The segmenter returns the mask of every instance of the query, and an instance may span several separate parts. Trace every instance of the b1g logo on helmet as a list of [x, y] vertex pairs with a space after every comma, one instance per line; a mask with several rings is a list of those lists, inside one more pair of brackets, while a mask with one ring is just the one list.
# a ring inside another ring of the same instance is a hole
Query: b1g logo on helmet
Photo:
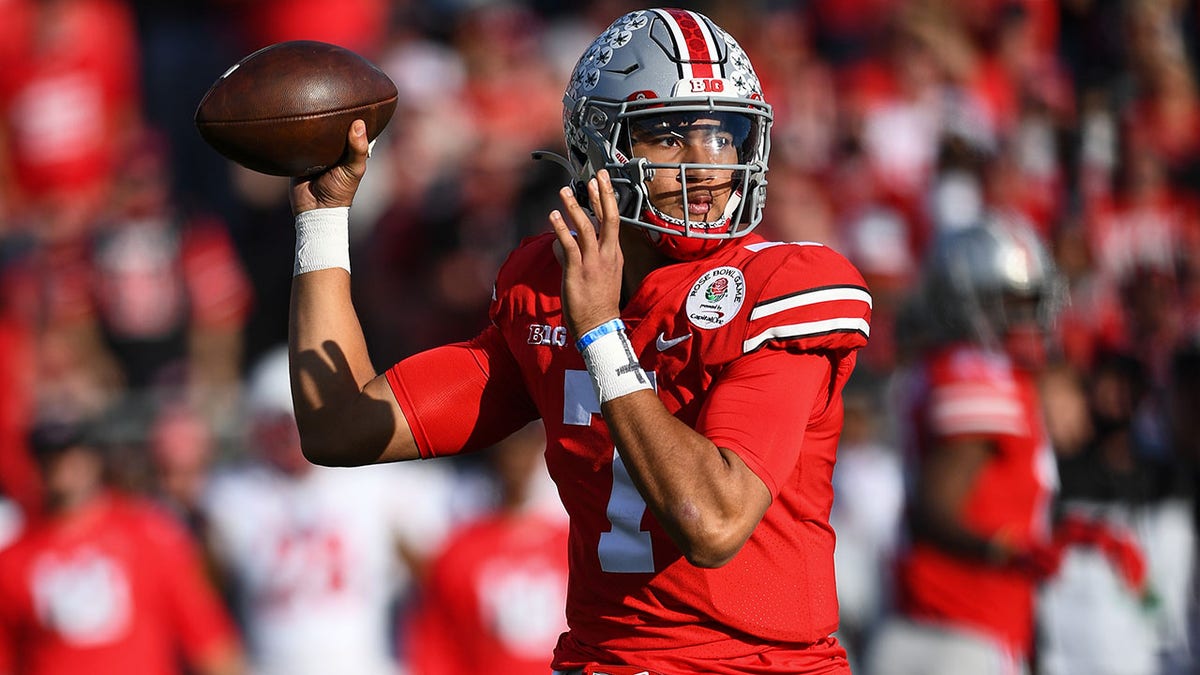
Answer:
[[724, 80], [719, 78], [694, 78], [687, 81], [691, 93], [723, 93], [726, 89]]
[[686, 301], [685, 310], [689, 321], [694, 325], [703, 329], [715, 328], [729, 323], [739, 312], [744, 300], [745, 284], [743, 273], [735, 267], [726, 266], [707, 271], [692, 284]]

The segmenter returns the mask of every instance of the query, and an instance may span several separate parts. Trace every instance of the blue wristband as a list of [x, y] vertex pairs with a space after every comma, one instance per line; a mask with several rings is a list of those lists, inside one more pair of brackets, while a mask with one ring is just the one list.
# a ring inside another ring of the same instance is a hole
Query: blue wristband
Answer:
[[604, 323], [592, 329], [580, 337], [576, 342], [576, 347], [579, 352], [583, 352], [591, 343], [607, 334], [625, 330], [625, 325], [621, 319], [617, 318]]

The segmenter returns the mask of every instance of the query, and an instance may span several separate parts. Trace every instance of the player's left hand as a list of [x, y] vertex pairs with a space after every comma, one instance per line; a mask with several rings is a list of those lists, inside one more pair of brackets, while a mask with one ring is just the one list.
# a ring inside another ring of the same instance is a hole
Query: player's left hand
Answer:
[[355, 120], [347, 131], [347, 150], [341, 161], [336, 165], [317, 175], [292, 179], [290, 198], [294, 215], [317, 208], [350, 207], [354, 196], [365, 173], [369, 147], [365, 123], [361, 120]]
[[563, 268], [562, 298], [566, 328], [576, 340], [589, 330], [605, 322], [618, 317], [623, 267], [623, 257], [619, 242], [619, 214], [616, 196], [608, 172], [602, 169], [587, 185], [589, 203], [599, 223], [595, 224], [570, 187], [564, 187], [559, 193], [565, 208], [552, 211], [549, 219], [561, 248]]

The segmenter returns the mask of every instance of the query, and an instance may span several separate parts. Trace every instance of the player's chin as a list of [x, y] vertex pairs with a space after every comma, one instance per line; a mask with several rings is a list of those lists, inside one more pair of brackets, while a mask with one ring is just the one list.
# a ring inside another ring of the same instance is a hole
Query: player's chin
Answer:
[[715, 202], [710, 202], [688, 208], [681, 204], [673, 205], [668, 208], [658, 207], [659, 212], [674, 221], [683, 222], [689, 222], [695, 225], [702, 225], [715, 223], [721, 220], [722, 211]]
[[656, 205], [660, 212], [670, 217], [681, 221], [685, 220], [695, 223], [714, 223], [723, 220], [724, 211], [728, 201], [728, 193], [720, 194], [712, 194], [705, 192], [707, 198], [698, 199], [694, 198], [686, 202], [681, 195], [670, 199], [661, 204]]

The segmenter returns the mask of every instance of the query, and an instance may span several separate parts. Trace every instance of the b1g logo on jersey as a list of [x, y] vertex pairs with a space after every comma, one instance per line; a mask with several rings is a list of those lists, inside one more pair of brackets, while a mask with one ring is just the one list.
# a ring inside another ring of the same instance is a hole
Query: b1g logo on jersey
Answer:
[[694, 325], [703, 329], [711, 329], [727, 324], [737, 315], [743, 303], [745, 292], [745, 283], [743, 273], [737, 268], [726, 266], [710, 270], [704, 274], [691, 286], [685, 307], [688, 319]]
[[565, 327], [561, 326], [554, 326], [539, 324], [530, 324], [527, 344], [534, 345], [556, 346], [561, 347], [566, 345], [567, 341], [567, 331]]

